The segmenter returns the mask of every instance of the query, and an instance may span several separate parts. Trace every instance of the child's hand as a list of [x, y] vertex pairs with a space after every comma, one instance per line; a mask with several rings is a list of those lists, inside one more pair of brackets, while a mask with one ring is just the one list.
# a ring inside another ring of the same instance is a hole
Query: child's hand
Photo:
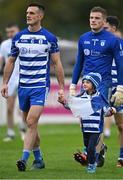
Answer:
[[59, 101], [59, 100], [58, 98], [58, 102], [62, 104], [66, 110], [67, 109], [70, 110], [68, 103], [66, 99], [63, 100], [65, 101]]

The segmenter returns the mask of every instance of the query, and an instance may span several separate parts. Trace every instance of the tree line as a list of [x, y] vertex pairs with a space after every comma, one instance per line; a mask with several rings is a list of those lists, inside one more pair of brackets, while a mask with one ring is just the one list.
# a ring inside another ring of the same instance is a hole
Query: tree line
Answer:
[[[38, 2], [44, 5], [46, 10], [45, 15], [45, 17], [43, 21], [43, 25], [46, 29], [47, 28], [58, 36], [62, 38], [65, 38], [75, 40], [84, 32], [89, 30], [89, 20], [88, 22], [90, 9], [94, 6], [101, 6], [106, 9], [107, 9], [109, 15], [114, 15], [118, 16], [121, 22], [123, 21], [122, 4], [122, 0], [91, 0], [36, 0], [38, 1], [30, 0], [23, 0], [19, 1], [15, 0], [1, 0], [0, 3], [0, 20], [1, 18], [0, 33], [1, 31], [4, 37], [6, 35], [5, 34], [4, 30], [7, 24], [11, 22], [15, 22], [19, 25], [21, 29], [26, 27], [26, 9], [28, 4], [32, 2]], [[121, 32], [123, 28], [123, 26], [122, 22], [120, 26]]]

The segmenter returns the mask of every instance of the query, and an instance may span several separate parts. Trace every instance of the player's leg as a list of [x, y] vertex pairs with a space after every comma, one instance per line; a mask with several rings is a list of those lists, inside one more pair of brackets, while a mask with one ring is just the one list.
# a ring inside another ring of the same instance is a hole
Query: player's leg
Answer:
[[[19, 97], [20, 109], [25, 112], [29, 112], [27, 114], [25, 113], [27, 115], [26, 119], [27, 129], [26, 135], [24, 140], [24, 144], [23, 153], [21, 160], [17, 162], [18, 170], [23, 171], [26, 169], [26, 164], [27, 161], [30, 155], [30, 151], [32, 151], [35, 146], [37, 140], [38, 147], [40, 144], [40, 140], [39, 136], [37, 136], [38, 133], [37, 128], [39, 117], [41, 116], [44, 106], [45, 99], [46, 95], [46, 88], [42, 88], [38, 89], [39, 88], [29, 89], [23, 90], [23, 88], [19, 88]], [[25, 164], [25, 166], [20, 164], [24, 162]], [[20, 167], [24, 166], [23, 167], [23, 168]]]
[[[39, 134], [37, 129], [36, 139], [35, 142], [33, 146], [33, 153], [35, 160], [33, 162], [31, 170], [32, 168], [32, 170], [35, 169], [41, 169], [45, 167], [44, 160], [43, 162], [43, 157], [40, 147], [40, 139]], [[43, 107], [47, 97], [48, 96], [49, 88], [44, 88], [37, 90], [37, 97], [35, 97], [35, 92], [33, 96], [32, 94], [31, 103], [34, 104], [40, 103], [40, 106], [42, 103], [42, 107]]]
[[45, 168], [45, 164], [43, 160], [43, 156], [40, 148], [40, 139], [38, 131], [37, 130], [37, 134], [35, 143], [32, 150], [33, 151], [34, 159], [31, 169], [32, 170], [36, 169], [40, 169]]
[[24, 142], [24, 149], [26, 149], [30, 151], [32, 150], [36, 140], [37, 134], [37, 127], [39, 118], [41, 115], [43, 110], [43, 106], [40, 106], [35, 105], [31, 106], [31, 107], [28, 113], [26, 121], [27, 125], [27, 130]]
[[21, 138], [23, 140], [24, 140], [27, 127], [26, 123], [26, 119], [24, 118], [23, 117], [22, 113], [18, 108], [18, 114], [21, 118], [21, 120], [20, 120], [18, 125], [19, 127]]
[[123, 167], [123, 113], [116, 113], [115, 115], [115, 119], [117, 127], [118, 127], [119, 135], [120, 149], [119, 156], [118, 160], [117, 167]]
[[14, 116], [13, 118], [14, 114], [15, 103], [17, 92], [16, 80], [14, 79], [10, 79], [9, 83], [8, 84], [8, 95], [9, 97], [7, 99], [7, 125], [8, 127], [7, 136], [4, 140], [4, 141], [8, 141], [13, 139], [14, 136], [15, 138], [14, 125]]
[[107, 146], [103, 143], [104, 137], [103, 133], [101, 133], [97, 143], [96, 150], [96, 161], [97, 167], [102, 167], [104, 165], [105, 159], [105, 155], [107, 151]]
[[[22, 160], [17, 161], [18, 170], [21, 171], [25, 171], [26, 167], [26, 164], [30, 155], [31, 150], [32, 150], [36, 140], [37, 134], [37, 127], [39, 118], [42, 113], [43, 109], [43, 106], [32, 105], [28, 113], [26, 121], [27, 125], [27, 131], [25, 136], [24, 143], [23, 153], [21, 159]], [[25, 167], [24, 165], [25, 163]]]
[[15, 100], [16, 96], [9, 96], [7, 99], [7, 136], [2, 140], [6, 142], [14, 139], [15, 135], [14, 128], [14, 115], [13, 117], [14, 112]]
[[[20, 109], [18, 107], [17, 111], [18, 110], [17, 112], [19, 117], [20, 116], [21, 117], [20, 121], [18, 121], [19, 130], [20, 130], [21, 139], [24, 140], [25, 136], [26, 128], [26, 121], [25, 123], [26, 119], [22, 117], [24, 116], [23, 115]], [[18, 85], [18, 80], [15, 79], [15, 81], [12, 88], [13, 88], [13, 90], [12, 94], [13, 94], [17, 95]], [[11, 83], [10, 84], [11, 86]]]
[[111, 128], [113, 119], [112, 115], [111, 117], [105, 117], [104, 120], [104, 137], [108, 138], [109, 136], [110, 138], [111, 132]]
[[[19, 171], [25, 171], [26, 167], [26, 161], [25, 161], [21, 159], [19, 160], [18, 160], [16, 164], [18, 168]], [[27, 114], [28, 116], [28, 111], [26, 111], [24, 112], [23, 110], [22, 117], [26, 124]]]

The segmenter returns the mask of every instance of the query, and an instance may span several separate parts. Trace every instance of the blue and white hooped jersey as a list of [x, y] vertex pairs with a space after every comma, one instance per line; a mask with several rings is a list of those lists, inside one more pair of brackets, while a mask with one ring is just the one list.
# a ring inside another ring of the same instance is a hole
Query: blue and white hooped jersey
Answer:
[[[118, 84], [117, 75], [117, 70], [115, 61], [113, 59], [112, 70], [111, 72], [112, 76], [112, 93], [114, 94], [116, 92], [116, 88]], [[121, 53], [120, 51], [121, 55], [123, 55], [123, 39], [120, 39], [120, 49]], [[122, 105], [118, 107], [116, 107], [117, 112], [121, 112], [122, 114], [123, 110], [123, 105]]]
[[26, 28], [15, 36], [12, 41], [11, 54], [11, 56], [15, 57], [19, 57], [20, 71], [19, 86], [25, 88], [32, 88], [49, 87], [50, 85], [50, 55], [53, 53], [59, 52], [59, 48], [57, 42], [57, 38], [51, 33], [45, 29], [43, 28], [36, 32], [31, 32]]
[[115, 61], [113, 60], [111, 73], [112, 77], [112, 87], [114, 88], [115, 86], [115, 89], [118, 83], [117, 78], [117, 73]]
[[[117, 84], [118, 86], [117, 73], [116, 64], [114, 60], [113, 59], [112, 68], [111, 74], [112, 76], [112, 87], [115, 88], [116, 88]], [[120, 39], [120, 53], [123, 57], [123, 39]]]
[[[105, 106], [104, 107], [85, 118], [83, 118], [81, 119], [82, 123], [82, 130], [83, 132], [96, 133], [102, 133], [103, 131], [104, 118]], [[90, 94], [89, 96], [86, 92], [81, 96], [83, 97], [90, 98]], [[98, 92], [93, 95], [91, 96], [92, 100], [93, 98], [98, 96]], [[87, 110], [88, 112], [88, 109]]]

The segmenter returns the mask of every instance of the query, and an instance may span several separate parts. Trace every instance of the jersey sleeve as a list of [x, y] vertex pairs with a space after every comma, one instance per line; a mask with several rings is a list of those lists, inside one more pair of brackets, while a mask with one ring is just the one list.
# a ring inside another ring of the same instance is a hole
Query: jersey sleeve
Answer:
[[117, 76], [118, 84], [121, 85], [123, 85], [123, 46], [121, 44], [120, 39], [116, 38], [113, 49], [115, 64], [116, 62]]
[[84, 61], [83, 55], [83, 51], [81, 39], [80, 37], [78, 44], [78, 51], [75, 65], [74, 65], [72, 77], [72, 84], [77, 84], [79, 79], [82, 72], [83, 65]]
[[58, 40], [57, 39], [53, 34], [52, 37], [51, 36], [49, 40], [50, 46], [50, 51], [51, 55], [53, 53], [59, 52]]
[[19, 53], [19, 48], [17, 46], [17, 36], [15, 36], [12, 40], [11, 50], [11, 54], [9, 54], [13, 57], [17, 58], [17, 57]]
[[2, 43], [0, 47], [0, 57], [3, 57], [4, 61], [5, 59], [6, 55], [5, 51], [6, 53], [5, 48], [5, 47], [3, 43]]

